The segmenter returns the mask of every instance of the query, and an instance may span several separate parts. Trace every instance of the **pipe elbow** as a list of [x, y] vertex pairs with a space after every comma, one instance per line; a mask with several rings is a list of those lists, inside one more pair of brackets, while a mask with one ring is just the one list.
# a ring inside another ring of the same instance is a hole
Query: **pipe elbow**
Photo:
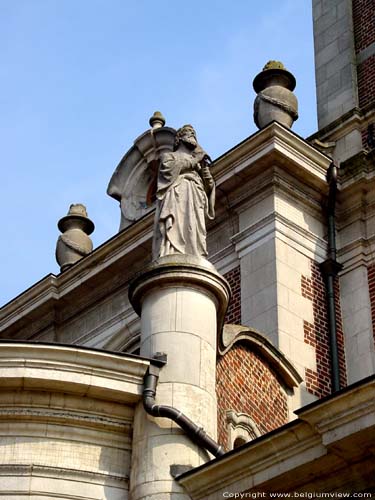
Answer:
[[223, 448], [211, 438], [206, 433], [203, 428], [198, 426], [179, 410], [173, 407], [165, 405], [157, 405], [155, 402], [157, 378], [152, 374], [146, 375], [143, 393], [143, 406], [146, 412], [152, 416], [157, 417], [164, 417], [176, 422], [197, 445], [207, 450], [216, 457], [222, 456], [225, 453]]

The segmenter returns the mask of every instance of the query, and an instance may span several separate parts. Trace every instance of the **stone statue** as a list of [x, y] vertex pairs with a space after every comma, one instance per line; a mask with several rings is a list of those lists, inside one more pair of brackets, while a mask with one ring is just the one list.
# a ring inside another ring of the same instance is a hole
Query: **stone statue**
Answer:
[[155, 219], [153, 247], [153, 259], [172, 254], [186, 254], [207, 257], [205, 218], [214, 219], [215, 185], [209, 167], [211, 160], [205, 151], [198, 144], [194, 128], [190, 125], [185, 125], [176, 132], [174, 151], [164, 153], [161, 157], [158, 175], [156, 196], [157, 200]]

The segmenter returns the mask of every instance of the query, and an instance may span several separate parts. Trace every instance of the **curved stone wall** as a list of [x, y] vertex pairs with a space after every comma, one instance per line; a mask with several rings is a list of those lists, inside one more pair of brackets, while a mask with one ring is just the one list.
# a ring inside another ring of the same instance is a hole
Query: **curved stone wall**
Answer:
[[134, 406], [140, 398], [144, 374], [149, 364], [146, 360], [119, 356], [103, 352], [59, 346], [18, 343], [0, 343], [0, 497], [23, 499], [29, 498], [58, 499], [107, 499], [114, 500], [128, 498], [128, 487]]

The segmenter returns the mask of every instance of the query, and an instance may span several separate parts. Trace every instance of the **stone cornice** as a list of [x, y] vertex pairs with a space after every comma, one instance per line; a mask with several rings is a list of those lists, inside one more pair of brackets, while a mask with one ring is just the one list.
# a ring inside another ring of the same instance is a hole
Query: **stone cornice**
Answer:
[[256, 174], [259, 168], [264, 169], [265, 162], [272, 167], [272, 158], [285, 169], [292, 172], [297, 177], [302, 176], [308, 182], [321, 186], [326, 186], [325, 178], [327, 169], [332, 160], [288, 129], [275, 122], [265, 128], [259, 131], [216, 160], [211, 168], [216, 181], [218, 189], [224, 189], [227, 181], [239, 177], [241, 183], [251, 173], [247, 170], [252, 167], [252, 177]]
[[[136, 253], [139, 262], [150, 254], [153, 219], [153, 214], [149, 214], [109, 240], [96, 249], [91, 254], [79, 261], [68, 270], [56, 276], [52, 274], [48, 275], [14, 299], [0, 309], [0, 332], [4, 331], [11, 325], [19, 321], [23, 323], [27, 321], [30, 314], [44, 314], [48, 311], [53, 311], [59, 301], [78, 288], [83, 289], [82, 285], [87, 283], [88, 290], [90, 287], [90, 280], [95, 278], [99, 275], [107, 276], [122, 267], [123, 271], [131, 274], [132, 270], [128, 263], [130, 254]], [[81, 291], [81, 296], [85, 292]]]
[[[196, 469], [181, 475], [177, 480], [186, 490], [193, 500], [207, 499], [211, 493], [213, 498], [221, 498], [224, 492], [237, 493], [248, 491], [294, 491], [305, 484], [311, 486], [311, 478], [314, 477], [314, 491], [331, 491], [326, 479], [331, 476], [334, 482], [341, 468], [347, 472], [350, 462], [357, 464], [368, 459], [368, 451], [365, 446], [366, 442], [375, 431], [375, 418], [373, 397], [375, 386], [375, 378], [371, 377], [343, 390], [335, 395], [316, 402], [298, 411], [298, 419], [235, 450]], [[324, 469], [323, 490], [319, 489], [319, 477]]]
[[137, 402], [141, 397], [143, 385], [143, 378], [150, 364], [148, 360], [132, 356], [122, 356], [103, 351], [64, 346], [57, 344], [34, 344], [27, 342], [0, 342], [0, 373], [2, 390], [39, 390], [65, 393], [133, 404]]
[[325, 240], [281, 215], [273, 211], [263, 219], [244, 229], [232, 237], [233, 242], [239, 255], [248, 253], [253, 249], [262, 244], [271, 238], [278, 238], [292, 246], [308, 257], [316, 260], [320, 262], [325, 259], [327, 245]]
[[[56, 479], [56, 476], [72, 482], [83, 481], [84, 483], [99, 484], [104, 484], [108, 487], [112, 486], [118, 488], [119, 484], [123, 483], [126, 489], [130, 480], [128, 476], [113, 475], [104, 472], [81, 470], [60, 467], [46, 466], [35, 464], [25, 465], [27, 464], [18, 464], [4, 465], [0, 464], [0, 478], [3, 476], [16, 475], [19, 477], [26, 476], [43, 477]], [[40, 495], [40, 490], [33, 490], [28, 488], [26, 492], [28, 496]], [[64, 494], [64, 500], [77, 500], [77, 496]], [[14, 495], [19, 495], [19, 489], [13, 492], [8, 490], [7, 493]]]
[[[50, 316], [52, 321], [59, 323], [59, 311], [68, 303], [75, 307], [74, 313], [91, 305], [107, 290], [109, 282], [112, 290], [125, 285], [138, 269], [151, 260], [151, 245], [153, 222], [153, 212], [151, 212], [97, 248], [90, 254], [79, 261], [64, 273], [57, 275], [50, 274], [0, 309], [0, 333], [12, 337], [22, 328], [33, 323], [38, 318]], [[231, 193], [238, 192], [241, 187], [250, 180], [255, 182], [266, 168], [272, 170], [276, 164], [280, 173], [285, 170], [295, 178], [299, 178], [313, 189], [323, 192], [327, 190], [325, 175], [330, 159], [288, 129], [275, 122], [248, 138], [219, 158], [211, 166], [217, 185], [218, 206]], [[246, 197], [241, 200], [246, 204]]]
[[375, 156], [374, 151], [370, 152], [363, 150], [342, 163], [339, 171], [340, 179], [340, 191], [347, 196], [345, 191], [349, 188], [356, 189], [365, 181], [373, 180], [375, 176]]

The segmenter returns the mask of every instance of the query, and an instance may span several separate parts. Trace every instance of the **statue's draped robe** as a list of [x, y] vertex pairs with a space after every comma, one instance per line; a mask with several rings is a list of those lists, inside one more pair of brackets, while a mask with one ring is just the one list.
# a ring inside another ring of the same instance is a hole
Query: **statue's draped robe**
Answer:
[[170, 152], [162, 155], [158, 176], [157, 195], [153, 248], [153, 256], [156, 258], [175, 253], [203, 256], [207, 256], [205, 218], [214, 219], [215, 186], [206, 194], [204, 183], [200, 175], [193, 167], [192, 155], [181, 152]]

